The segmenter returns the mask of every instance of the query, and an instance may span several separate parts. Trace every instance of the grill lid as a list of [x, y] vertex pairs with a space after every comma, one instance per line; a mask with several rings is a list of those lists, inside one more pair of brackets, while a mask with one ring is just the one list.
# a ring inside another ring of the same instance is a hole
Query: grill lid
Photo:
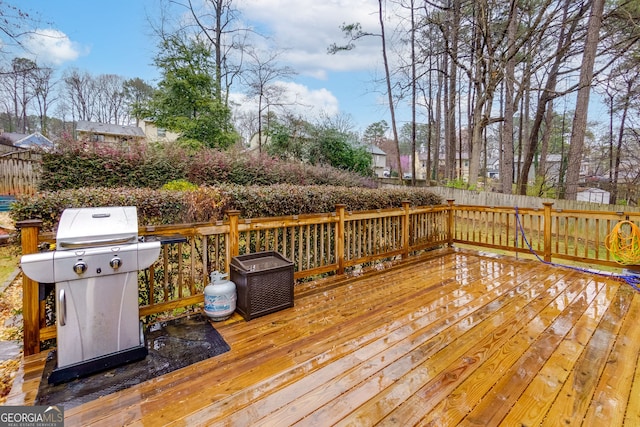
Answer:
[[115, 245], [134, 243], [138, 242], [138, 231], [137, 210], [135, 206], [116, 207], [69, 208], [64, 210], [61, 216], [56, 237], [57, 250], [68, 250], [87, 247]]

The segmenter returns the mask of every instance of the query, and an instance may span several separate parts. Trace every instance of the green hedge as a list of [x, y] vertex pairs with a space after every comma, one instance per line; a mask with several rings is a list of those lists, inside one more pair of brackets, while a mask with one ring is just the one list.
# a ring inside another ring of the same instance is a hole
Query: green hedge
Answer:
[[334, 212], [336, 204], [345, 204], [348, 210], [367, 210], [402, 206], [402, 200], [408, 200], [413, 206], [436, 205], [442, 203], [441, 198], [425, 189], [412, 188], [390, 189], [349, 188], [338, 186], [298, 186], [283, 184], [264, 186], [246, 186], [226, 184], [214, 187], [204, 185], [195, 190], [144, 189], [119, 187], [115, 188], [104, 187], [41, 192], [34, 196], [19, 196], [12, 206], [11, 215], [14, 220], [43, 219], [43, 231], [53, 231], [64, 209], [70, 207], [113, 206], [137, 206], [140, 225], [176, 224], [222, 220], [227, 209], [239, 209], [243, 218], [252, 218], [311, 213]]
[[198, 185], [217, 185], [223, 183], [243, 185], [264, 185], [277, 184], [354, 186], [372, 188], [378, 186], [374, 180], [349, 172], [327, 166], [317, 166], [296, 162], [289, 162], [273, 158], [267, 155], [236, 150], [223, 151], [206, 149], [194, 153], [177, 146], [158, 146], [134, 145], [126, 150], [109, 146], [86, 145], [82, 141], [66, 141], [60, 143], [55, 153], [43, 153], [42, 169], [39, 187], [40, 191], [53, 191], [91, 187], [124, 187], [158, 189], [170, 181], [185, 180]]

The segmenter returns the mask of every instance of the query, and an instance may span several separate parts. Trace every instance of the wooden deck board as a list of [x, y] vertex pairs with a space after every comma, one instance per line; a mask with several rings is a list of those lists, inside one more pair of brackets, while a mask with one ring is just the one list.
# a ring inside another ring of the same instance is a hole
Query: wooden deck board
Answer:
[[[604, 425], [610, 423], [615, 426], [623, 423], [625, 414], [624, 409], [629, 399], [633, 383], [634, 371], [637, 365], [640, 352], [640, 331], [635, 320], [640, 319], [640, 299], [633, 297], [625, 320], [618, 334], [620, 338], [616, 340], [615, 346], [610, 354], [599, 382], [594, 392], [594, 397], [585, 416], [585, 425]], [[639, 421], [637, 417], [632, 421], [628, 419], [629, 425], [638, 424]]]
[[[385, 270], [367, 273], [359, 277], [340, 277], [296, 286], [295, 307], [245, 322], [238, 316], [215, 325], [231, 347], [230, 352], [65, 411], [65, 425], [256, 425], [441, 425], [581, 425], [632, 425], [640, 419], [638, 355], [640, 351], [640, 294], [620, 280], [530, 261], [460, 250], [442, 250]], [[8, 404], [32, 403], [44, 361], [41, 355], [27, 359]]]

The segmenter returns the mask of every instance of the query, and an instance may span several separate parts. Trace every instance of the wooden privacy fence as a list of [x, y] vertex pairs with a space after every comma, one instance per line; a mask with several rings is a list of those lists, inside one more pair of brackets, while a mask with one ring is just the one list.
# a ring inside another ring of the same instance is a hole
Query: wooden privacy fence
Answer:
[[[336, 212], [268, 218], [241, 219], [238, 211], [227, 211], [228, 220], [202, 224], [142, 226], [139, 231], [140, 237], [181, 235], [187, 241], [163, 245], [159, 259], [149, 268], [139, 272], [140, 315], [144, 317], [179, 310], [202, 303], [204, 289], [211, 271], [228, 272], [231, 259], [235, 256], [264, 251], [277, 251], [294, 263], [294, 279], [301, 280], [325, 274], [342, 274], [349, 270], [409, 256], [418, 252], [456, 243], [503, 250], [519, 253], [530, 250], [523, 242], [521, 231], [544, 260], [568, 260], [617, 267], [604, 245], [607, 234], [621, 220], [630, 220], [640, 224], [640, 213], [553, 210], [551, 203], [545, 203], [541, 209], [520, 209], [505, 207], [459, 206], [448, 200], [448, 205], [413, 207], [406, 201], [401, 208], [354, 212], [347, 211], [344, 205], [336, 205]], [[23, 276], [24, 351], [26, 355], [40, 352], [40, 342], [56, 337], [53, 301], [39, 298], [39, 284]], [[24, 221], [17, 224], [21, 229], [23, 254], [37, 252], [42, 243], [55, 241], [54, 233], [39, 233], [40, 221]]]
[[5, 195], [31, 195], [36, 192], [40, 173], [41, 155], [27, 151], [13, 152], [0, 155], [0, 194]]

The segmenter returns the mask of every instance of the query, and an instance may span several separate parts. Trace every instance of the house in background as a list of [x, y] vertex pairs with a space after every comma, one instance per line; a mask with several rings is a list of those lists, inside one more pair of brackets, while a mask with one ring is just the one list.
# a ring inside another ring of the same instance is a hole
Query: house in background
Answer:
[[146, 136], [141, 128], [137, 126], [127, 126], [93, 122], [80, 120], [76, 125], [76, 135], [77, 139], [85, 139], [92, 142], [101, 143], [108, 143], [121, 145], [132, 142], [145, 142]]
[[257, 132], [253, 134], [248, 143], [248, 147], [245, 149], [250, 152], [259, 152], [260, 150], [265, 151], [265, 147], [271, 142], [271, 137], [264, 132], [261, 136], [261, 138]]
[[386, 168], [386, 153], [378, 147], [372, 144], [366, 146], [367, 151], [372, 155], [372, 167], [373, 171], [377, 177], [384, 177]]
[[[425, 180], [431, 175], [427, 169], [427, 162], [428, 154], [423, 144], [415, 154], [415, 162], [416, 180]], [[468, 181], [469, 173], [469, 161], [467, 152], [463, 152], [462, 154], [456, 152], [455, 165], [455, 172], [457, 177]], [[407, 155], [400, 156], [403, 169], [403, 179], [411, 179], [411, 156]], [[444, 152], [441, 150], [439, 154], [437, 173], [440, 180], [444, 175], [445, 167], [445, 161]], [[436, 165], [432, 164], [435, 160], [432, 156], [431, 161], [432, 162], [431, 169]]]
[[143, 120], [140, 124], [140, 128], [141, 128], [146, 137], [147, 142], [153, 142], [168, 143], [175, 142], [180, 136], [180, 134], [175, 132], [170, 131], [164, 128], [158, 127], [156, 125], [153, 121], [149, 120]]
[[54, 143], [39, 132], [34, 132], [30, 134], [26, 134], [9, 132], [4, 132], [0, 129], [0, 137], [2, 141], [0, 152], [8, 152], [15, 151], [18, 149], [26, 150], [33, 149], [38, 149], [47, 151], [53, 149]]
[[14, 146], [25, 149], [39, 149], [47, 151], [54, 149], [54, 143], [39, 132], [35, 132], [31, 134], [15, 142], [14, 141]]

